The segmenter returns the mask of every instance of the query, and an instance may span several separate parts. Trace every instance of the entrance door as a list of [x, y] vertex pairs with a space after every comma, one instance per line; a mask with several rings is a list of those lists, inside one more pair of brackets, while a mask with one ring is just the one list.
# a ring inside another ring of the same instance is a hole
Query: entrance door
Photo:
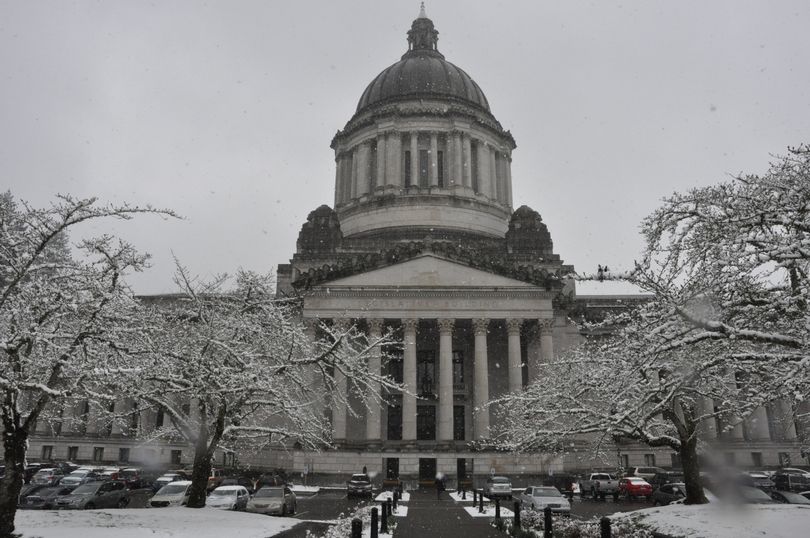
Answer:
[[431, 485], [436, 478], [436, 458], [419, 458], [419, 477], [420, 483], [430, 481]]

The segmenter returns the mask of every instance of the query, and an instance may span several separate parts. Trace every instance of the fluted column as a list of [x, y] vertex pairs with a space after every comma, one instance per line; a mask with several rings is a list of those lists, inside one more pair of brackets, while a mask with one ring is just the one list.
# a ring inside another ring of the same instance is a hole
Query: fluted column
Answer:
[[[366, 404], [367, 408], [366, 437], [367, 441], [371, 443], [377, 443], [381, 441], [381, 403], [379, 398], [380, 386], [379, 382], [375, 381], [371, 378], [368, 383], [369, 387], [369, 393]], [[370, 375], [382, 375], [381, 352], [379, 345], [375, 345], [370, 349], [368, 367]], [[368, 335], [371, 344], [379, 340], [382, 332], [383, 320], [379, 319], [368, 319], [367, 321], [369, 330]]]
[[416, 340], [418, 323], [418, 319], [402, 319], [403, 329], [404, 348], [403, 359], [403, 383], [405, 391], [402, 396], [402, 440], [407, 441], [416, 441], [416, 415], [417, 411], [416, 398], [417, 387]]
[[439, 335], [439, 384], [438, 435], [437, 440], [441, 442], [449, 442], [453, 440], [453, 390], [452, 341], [452, 335], [454, 324], [454, 319], [438, 319]]
[[451, 133], [449, 138], [452, 142], [451, 161], [452, 159], [452, 174], [454, 182], [459, 185], [463, 183], [463, 170], [462, 139], [462, 135], [460, 131], [456, 130]]
[[368, 142], [362, 142], [358, 148], [358, 154], [359, 158], [357, 178], [357, 195], [361, 196], [369, 192], [370, 179], [369, 175], [370, 163], [370, 146]]
[[753, 413], [746, 418], [746, 427], [750, 440], [769, 440], [771, 436], [766, 408], [763, 405], [755, 409]]
[[410, 165], [411, 169], [411, 185], [419, 185], [419, 166], [418, 143], [418, 132], [412, 130], [410, 137], [410, 147], [411, 161]]
[[521, 319], [506, 319], [508, 339], [508, 369], [509, 391], [516, 392], [522, 389], [522, 378], [520, 337], [520, 333], [522, 321]]
[[385, 177], [387, 168], [386, 161], [387, 157], [386, 138], [385, 133], [379, 133], [377, 137], [377, 153], [376, 151], [377, 158], [376, 181], [376, 186], [379, 187], [386, 185], [386, 177]]
[[511, 172], [511, 156], [506, 155], [504, 161], [505, 176], [506, 194], [506, 203], [510, 208], [513, 207], [512, 183]]
[[492, 188], [490, 176], [489, 149], [485, 142], [479, 140], [477, 148], [477, 154], [478, 164], [477, 168], [478, 174], [478, 192], [487, 197], [491, 197]]
[[342, 202], [342, 190], [343, 186], [341, 172], [342, 174], [342, 158], [340, 154], [336, 151], [335, 156], [335, 184], [334, 203], [335, 207]]
[[429, 175], [431, 187], [438, 187], [438, 134], [435, 132], [430, 132], [430, 166]]
[[540, 360], [545, 363], [552, 361], [554, 353], [553, 342], [553, 331], [554, 319], [538, 319], [540, 338]]
[[388, 133], [386, 143], [387, 154], [386, 159], [386, 185], [401, 186], [403, 182], [401, 167], [402, 159], [401, 134], [395, 130]]
[[474, 337], [474, 405], [476, 409], [474, 424], [474, 438], [478, 440], [489, 438], [489, 408], [484, 406], [489, 401], [488, 386], [488, 366], [487, 343], [487, 332], [489, 320], [485, 319], [473, 319]]
[[[346, 376], [339, 368], [335, 368], [333, 376], [334, 388], [335, 394], [332, 399], [332, 417], [333, 441], [338, 442], [344, 442], [347, 438], [347, 412], [346, 405], [348, 401], [348, 389]], [[348, 330], [350, 323], [348, 319], [333, 319], [333, 330], [337, 333], [342, 333]]]
[[469, 136], [465, 134], [463, 137], [463, 142], [460, 148], [463, 162], [462, 169], [463, 176], [462, 180], [465, 187], [472, 188], [472, 151], [471, 140]]
[[497, 154], [495, 148], [489, 145], [489, 155], [490, 171], [491, 185], [490, 198], [500, 201], [500, 191], [499, 178], [497, 170]]

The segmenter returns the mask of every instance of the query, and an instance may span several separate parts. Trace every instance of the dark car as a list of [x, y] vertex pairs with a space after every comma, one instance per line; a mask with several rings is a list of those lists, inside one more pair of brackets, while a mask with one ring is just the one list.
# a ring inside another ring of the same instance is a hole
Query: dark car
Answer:
[[759, 488], [766, 492], [775, 489], [775, 483], [766, 475], [762, 473], [752, 472], [745, 472], [740, 475], [737, 482], [742, 485]]
[[57, 496], [69, 495], [75, 487], [50, 486], [39, 489], [39, 490], [20, 499], [18, 507], [22, 509], [54, 509]]
[[56, 509], [71, 509], [116, 508], [125, 508], [129, 502], [129, 492], [126, 488], [126, 484], [122, 481], [106, 481], [104, 482], [92, 482], [80, 485], [69, 494], [57, 497], [55, 504]]
[[255, 492], [254, 483], [250, 478], [244, 477], [228, 477], [223, 480], [220, 487], [223, 486], [242, 486], [246, 488], [251, 495]]
[[41, 484], [24, 484], [21, 488], [19, 498], [20, 502], [25, 496], [34, 494], [39, 491], [49, 486]]
[[137, 468], [125, 468], [120, 471], [119, 475], [119, 479], [125, 482], [127, 489], [137, 489], [143, 487], [143, 482], [141, 476], [141, 470]]
[[578, 484], [580, 477], [574, 474], [566, 473], [559, 473], [547, 477], [543, 479], [543, 485], [555, 487], [565, 496], [572, 500], [575, 492], [575, 488]]
[[671, 483], [667, 484], [663, 484], [654, 491], [651, 497], [651, 500], [654, 505], [667, 505], [674, 501], [676, 501], [685, 497], [685, 484], [681, 483]]
[[25, 467], [24, 474], [24, 483], [29, 484], [35, 474], [42, 468], [48, 467], [44, 464], [38, 463], [30, 463]]
[[804, 475], [796, 473], [785, 472], [780, 470], [771, 477], [775, 489], [781, 491], [787, 491], [800, 492], [810, 489], [810, 480]]
[[656, 473], [648, 482], [655, 488], [658, 488], [663, 485], [674, 483], [684, 483], [684, 476], [682, 472], [678, 471], [664, 471]]
[[810, 500], [801, 494], [788, 491], [771, 491], [771, 498], [775, 501], [779, 503], [793, 504], [810, 505]]
[[354, 474], [348, 482], [347, 485], [347, 496], [372, 496], [373, 489], [368, 475], [364, 474]]

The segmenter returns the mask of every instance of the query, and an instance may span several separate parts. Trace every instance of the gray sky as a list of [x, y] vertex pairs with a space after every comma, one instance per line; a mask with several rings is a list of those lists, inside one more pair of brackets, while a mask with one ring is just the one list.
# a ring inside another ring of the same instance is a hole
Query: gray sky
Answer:
[[[334, 161], [329, 141], [351, 116], [367, 83], [406, 51], [405, 34], [419, 10], [419, 1], [71, 1], [0, 1], [0, 188], [36, 205], [45, 205], [57, 192], [173, 208], [187, 219], [173, 222], [148, 217], [82, 232], [114, 231], [154, 256], [152, 270], [129, 279], [140, 294], [173, 290], [171, 252], [202, 276], [242, 267], [265, 272], [292, 257], [299, 228], [314, 207], [333, 203]], [[730, 173], [765, 171], [771, 154], [810, 139], [810, 4], [806, 0], [771, 2], [717, 1], [574, 2], [570, 1], [483, 2], [428, 0], [427, 11], [440, 33], [439, 50], [476, 80], [487, 96], [494, 114], [518, 141], [513, 157], [514, 202], [538, 209], [549, 227], [557, 253], [580, 271], [593, 270], [598, 263], [627, 268], [641, 249], [637, 224], [670, 192], [721, 181]]]

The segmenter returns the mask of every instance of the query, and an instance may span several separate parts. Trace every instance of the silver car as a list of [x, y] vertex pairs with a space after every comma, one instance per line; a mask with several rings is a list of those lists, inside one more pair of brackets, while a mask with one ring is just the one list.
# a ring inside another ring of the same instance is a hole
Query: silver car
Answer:
[[561, 492], [556, 488], [551, 486], [529, 486], [520, 495], [519, 499], [524, 507], [534, 510], [543, 510], [547, 507], [551, 508], [552, 512], [563, 514], [570, 514], [571, 510], [571, 506], [569, 500], [563, 496]]
[[244, 486], [232, 485], [218, 486], [211, 492], [206, 501], [206, 507], [238, 511], [245, 511], [250, 496], [248, 491]]
[[281, 487], [264, 487], [258, 490], [248, 502], [246, 510], [249, 512], [267, 514], [277, 514], [283, 516], [290, 514], [294, 514], [296, 510], [296, 496], [288, 486]]
[[508, 478], [500, 476], [493, 476], [487, 478], [486, 484], [484, 490], [484, 495], [490, 499], [501, 498], [511, 499], [512, 495], [512, 489], [511, 482]]

